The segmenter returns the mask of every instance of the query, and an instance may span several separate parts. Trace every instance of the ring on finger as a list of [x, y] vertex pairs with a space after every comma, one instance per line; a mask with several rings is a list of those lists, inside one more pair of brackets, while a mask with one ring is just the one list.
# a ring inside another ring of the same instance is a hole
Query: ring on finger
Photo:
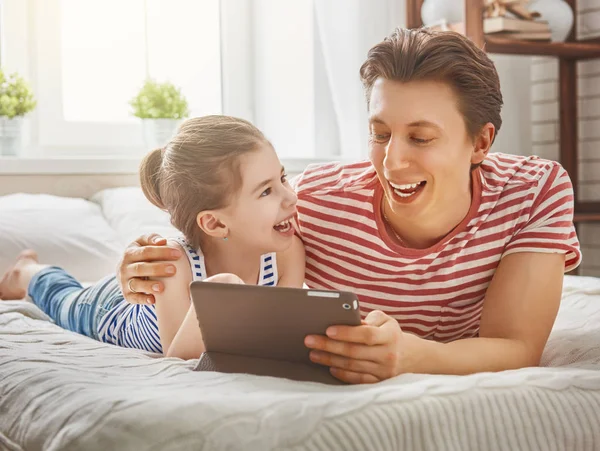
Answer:
[[137, 294], [138, 292], [132, 288], [131, 283], [133, 280], [134, 279], [129, 279], [127, 285], [127, 286], [131, 293]]

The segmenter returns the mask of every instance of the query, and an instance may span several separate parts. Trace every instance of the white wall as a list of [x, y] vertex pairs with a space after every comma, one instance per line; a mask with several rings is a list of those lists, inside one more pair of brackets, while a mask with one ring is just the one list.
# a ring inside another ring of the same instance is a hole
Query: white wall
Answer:
[[[580, 161], [579, 170], [579, 196], [582, 201], [600, 201], [600, 61], [579, 62], [578, 68], [579, 146]], [[534, 58], [531, 75], [532, 85], [531, 97], [532, 103], [532, 126], [533, 152], [541, 157], [558, 160], [560, 131], [559, 126], [558, 81], [558, 60], [551, 58]], [[583, 255], [581, 275], [600, 276], [600, 223], [584, 223], [578, 226], [578, 234], [581, 244]], [[582, 38], [600, 36], [600, 0], [579, 0], [578, 37]]]
[[[305, 1], [293, 2], [277, 0], [255, 0], [253, 17], [254, 57], [254, 85], [255, 101], [254, 124], [264, 132], [274, 145], [280, 157], [314, 156], [314, 65], [313, 14], [312, 2]], [[306, 40], [293, 39], [298, 35], [307, 36]]]
[[531, 63], [531, 58], [522, 56], [490, 55], [491, 59], [495, 62], [499, 76], [504, 102], [502, 113], [503, 124], [493, 147], [493, 151], [521, 155], [530, 155], [532, 141], [531, 110], [532, 106], [529, 100], [531, 87], [526, 81], [530, 79]]

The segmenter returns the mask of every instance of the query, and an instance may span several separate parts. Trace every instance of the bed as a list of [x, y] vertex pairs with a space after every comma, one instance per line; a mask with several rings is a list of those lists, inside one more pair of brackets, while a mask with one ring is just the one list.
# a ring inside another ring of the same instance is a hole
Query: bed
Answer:
[[[316, 450], [530, 450], [600, 450], [600, 278], [566, 277], [560, 313], [543, 356], [542, 367], [461, 377], [406, 374], [376, 385], [335, 387], [246, 375], [193, 372], [195, 361], [162, 358], [145, 352], [118, 348], [58, 328], [28, 300], [0, 302], [0, 450], [96, 450], [119, 449], [144, 450], [269, 450], [273, 449]], [[21, 247], [35, 247], [43, 261], [61, 264], [82, 280], [93, 281], [113, 271], [124, 245], [143, 232], [156, 231], [167, 235], [173, 232], [166, 215], [148, 204], [137, 187], [102, 189], [88, 199], [34, 194], [15, 194], [0, 197], [0, 270], [4, 270]]]

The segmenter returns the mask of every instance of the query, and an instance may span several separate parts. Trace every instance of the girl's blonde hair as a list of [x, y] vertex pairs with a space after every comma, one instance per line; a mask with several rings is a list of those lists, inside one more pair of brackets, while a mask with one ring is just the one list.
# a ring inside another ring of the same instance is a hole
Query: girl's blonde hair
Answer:
[[198, 248], [201, 244], [203, 234], [196, 222], [197, 214], [203, 211], [220, 209], [226, 206], [241, 186], [241, 175], [239, 165], [239, 157], [269, 143], [261, 132], [249, 122], [242, 119], [227, 116], [213, 115], [186, 120], [180, 127], [176, 135], [164, 149], [157, 149], [147, 154], [140, 166], [141, 187], [145, 195], [154, 205], [170, 213], [172, 224], [183, 233], [190, 244]]

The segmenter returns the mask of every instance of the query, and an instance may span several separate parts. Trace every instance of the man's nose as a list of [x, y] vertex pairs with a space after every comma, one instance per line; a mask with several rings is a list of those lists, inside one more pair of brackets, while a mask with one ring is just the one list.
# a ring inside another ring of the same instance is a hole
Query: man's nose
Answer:
[[384, 165], [387, 169], [392, 170], [405, 169], [410, 167], [412, 158], [412, 149], [400, 140], [391, 139], [385, 152]]

